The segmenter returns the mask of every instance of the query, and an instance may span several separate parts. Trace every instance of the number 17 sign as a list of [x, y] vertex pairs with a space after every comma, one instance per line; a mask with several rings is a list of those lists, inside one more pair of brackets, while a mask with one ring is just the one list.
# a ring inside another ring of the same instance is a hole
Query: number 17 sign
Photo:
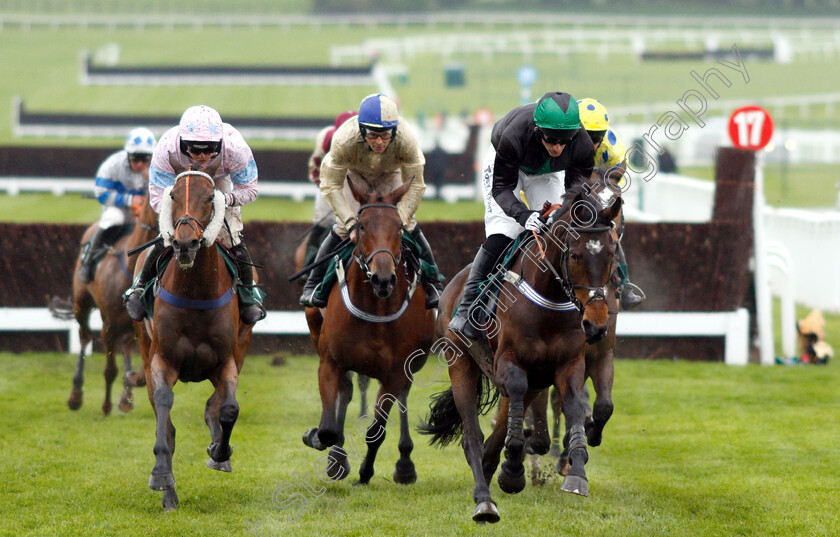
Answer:
[[772, 118], [766, 110], [758, 106], [750, 105], [735, 110], [730, 117], [728, 127], [729, 136], [734, 146], [738, 148], [756, 150], [764, 148], [769, 142], [772, 136], [773, 130]]

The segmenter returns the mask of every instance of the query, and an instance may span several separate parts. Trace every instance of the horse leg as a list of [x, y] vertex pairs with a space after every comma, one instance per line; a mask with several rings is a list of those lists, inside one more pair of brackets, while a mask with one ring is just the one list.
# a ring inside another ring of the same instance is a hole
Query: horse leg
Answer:
[[175, 480], [172, 471], [172, 462], [175, 446], [175, 429], [170, 418], [170, 412], [174, 402], [174, 394], [171, 388], [177, 380], [177, 371], [173, 371], [159, 354], [155, 353], [152, 358], [147, 375], [147, 389], [156, 417], [156, 438], [154, 449], [156, 462], [153, 468], [148, 486], [154, 490], [164, 491], [163, 498], [163, 506], [165, 510], [171, 510], [178, 507], [178, 499], [175, 489]]
[[85, 350], [92, 340], [93, 335], [89, 327], [89, 317], [90, 311], [93, 306], [93, 301], [89, 294], [83, 290], [81, 295], [74, 282], [74, 303], [75, 317], [79, 326], [79, 336], [81, 348], [78, 356], [76, 369], [72, 381], [73, 387], [67, 402], [68, 406], [71, 410], [77, 410], [82, 406], [83, 400], [84, 370], [86, 359]]
[[[350, 470], [350, 464], [347, 458], [347, 452], [344, 448], [345, 438], [343, 430], [346, 417], [346, 413], [353, 395], [352, 372], [347, 371], [339, 380], [336, 418], [338, 425], [338, 437], [336, 442], [330, 449], [329, 456], [331, 459], [331, 464], [327, 467], [326, 472], [327, 476], [334, 481], [346, 478], [349, 474]], [[358, 454], [356, 449], [354, 443], [354, 452]]]
[[397, 462], [393, 476], [394, 482], [407, 485], [416, 482], [417, 476], [415, 466], [411, 459], [411, 455], [414, 445], [410, 435], [410, 429], [406, 410], [407, 408], [407, 398], [412, 383], [407, 383], [400, 393], [398, 399], [401, 404], [400, 409], [400, 438], [398, 444], [398, 448], [400, 453], [400, 457]]
[[554, 381], [561, 394], [563, 403], [563, 409], [566, 425], [566, 437], [564, 441], [568, 455], [568, 471], [561, 486], [561, 490], [588, 497], [588, 483], [584, 467], [588, 459], [584, 424], [587, 406], [582, 396], [584, 368], [583, 359], [579, 363], [571, 364], [559, 370]]
[[[570, 438], [569, 430], [567, 429], [564, 434], [563, 439], [563, 450], [559, 454], [556, 468], [558, 473], [564, 476], [568, 474], [570, 464], [568, 454], [568, 450]], [[581, 394], [585, 410], [584, 429], [588, 431], [592, 423], [592, 410], [589, 405], [589, 391], [588, 386], [584, 380], [581, 390]], [[559, 429], [559, 420], [560, 416], [563, 412], [563, 405], [561, 396], [555, 387], [554, 392], [556, 400], [555, 419]]]
[[123, 384], [124, 388], [119, 401], [119, 408], [124, 412], [130, 412], [134, 407], [133, 395], [132, 390], [134, 386], [130, 379], [130, 375], [133, 373], [132, 369], [132, 365], [130, 336], [124, 338], [121, 346], [124, 362], [124, 369]]
[[[364, 433], [367, 450], [365, 457], [360, 466], [360, 477], [357, 484], [368, 484], [374, 473], [374, 463], [379, 448], [384, 440], [386, 432], [386, 426], [389, 420], [389, 412], [396, 398], [392, 393], [400, 393], [403, 389], [395, 390], [392, 382], [387, 383], [383, 382], [373, 409], [373, 421]], [[400, 402], [400, 410], [404, 412], [405, 408]]]
[[118, 374], [118, 370], [115, 358], [115, 350], [116, 342], [114, 337], [107, 328], [103, 328], [106, 351], [106, 365], [104, 370], [105, 386], [105, 399], [102, 406], [103, 415], [107, 416], [110, 415], [112, 408], [112, 389], [113, 383]]
[[321, 419], [318, 428], [311, 428], [304, 432], [303, 441], [307, 446], [320, 451], [335, 444], [341, 433], [337, 419], [337, 402], [340, 382], [344, 375], [331, 358], [328, 356], [321, 359], [319, 366], [319, 388], [322, 405]]
[[76, 369], [72, 380], [73, 388], [67, 402], [68, 406], [71, 410], [77, 410], [82, 406], [83, 400], [83, 396], [84, 370], [86, 358], [85, 353], [85, 349], [91, 338], [85, 339], [83, 335], [84, 329], [80, 329], [80, 333], [81, 349], [78, 357]]
[[613, 350], [608, 348], [601, 356], [597, 366], [593, 368], [590, 375], [596, 395], [592, 411], [591, 418], [586, 420], [585, 427], [588, 444], [593, 447], [601, 445], [603, 429], [613, 413], [614, 407], [611, 397], [611, 393], [614, 377]]
[[213, 460], [212, 455], [216, 448], [221, 443], [222, 435], [222, 430], [220, 420], [220, 410], [223, 398], [219, 395], [222, 391], [220, 385], [214, 384], [214, 392], [207, 401], [205, 407], [205, 422], [210, 430], [211, 442], [208, 446], [207, 451], [209, 458], [206, 464], [208, 468], [225, 472], [232, 472], [232, 467], [229, 459], [220, 463]]
[[503, 382], [509, 396], [507, 412], [507, 433], [504, 440], [505, 454], [505, 461], [502, 465], [498, 478], [498, 482], [502, 490], [507, 493], [517, 493], [524, 489], [526, 482], [523, 463], [525, 452], [525, 439], [523, 427], [523, 421], [525, 410], [525, 398], [527, 391], [527, 375], [523, 369], [509, 361], [501, 364], [499, 377]]
[[358, 379], [357, 379], [360, 395], [360, 411], [359, 418], [363, 417], [367, 415], [367, 391], [370, 381], [370, 377], [364, 375], [358, 374]]
[[476, 506], [472, 517], [475, 522], [482, 524], [487, 522], [496, 523], [501, 519], [495, 503], [492, 499], [489, 487], [493, 472], [487, 477], [483, 463], [485, 455], [484, 440], [478, 417], [478, 388], [481, 381], [481, 373], [475, 361], [462, 359], [455, 362], [450, 368], [450, 374], [454, 403], [463, 423], [462, 446], [466, 459], [473, 473], [475, 484], [473, 498]]
[[537, 455], [544, 455], [549, 451], [551, 444], [551, 439], [548, 430], [547, 410], [548, 400], [548, 390], [543, 390], [534, 399], [529, 408], [529, 415], [532, 421], [531, 435], [529, 439], [528, 446], [533, 453]]
[[221, 432], [219, 441], [215, 446], [211, 445], [207, 450], [213, 462], [221, 464], [227, 463], [226, 468], [214, 468], [230, 472], [230, 464], [229, 460], [233, 450], [230, 444], [231, 434], [239, 413], [239, 407], [236, 397], [236, 391], [238, 384], [238, 373], [235, 361], [231, 357], [224, 365], [217, 382], [215, 395], [219, 403], [218, 416]]
[[499, 407], [493, 425], [493, 429], [483, 445], [482, 462], [482, 469], [484, 478], [488, 484], [492, 482], [492, 478], [499, 464], [502, 450], [504, 446], [504, 440], [507, 434], [507, 421], [509, 405], [509, 399], [506, 397], [501, 397]]

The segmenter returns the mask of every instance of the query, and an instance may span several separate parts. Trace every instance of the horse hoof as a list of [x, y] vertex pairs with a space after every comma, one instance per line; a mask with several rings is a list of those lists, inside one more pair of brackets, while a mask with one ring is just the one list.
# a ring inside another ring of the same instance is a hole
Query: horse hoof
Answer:
[[211, 443], [207, 448], [207, 452], [211, 459], [219, 463], [222, 463], [229, 460], [233, 453], [233, 447], [229, 445], [226, 453], [220, 452], [220, 448], [219, 444], [215, 443]]
[[588, 482], [586, 478], [572, 475], [567, 475], [564, 480], [561, 486], [561, 490], [583, 496], [589, 496], [588, 487]]
[[232, 467], [229, 459], [225, 461], [221, 462], [214, 461], [211, 456], [208, 460], [206, 464], [208, 468], [219, 471], [226, 472], [232, 472]]
[[125, 383], [127, 387], [142, 387], [146, 385], [145, 379], [145, 375], [134, 371], [130, 371], [125, 374], [124, 379]]
[[112, 408], [112, 404], [109, 402], [105, 402], [107, 403], [103, 403], [102, 407], [103, 415], [107, 417], [111, 414]]
[[395, 483], [406, 485], [416, 483], [417, 477], [415, 466], [411, 460], [405, 462], [398, 460], [396, 466], [393, 476], [393, 479]]
[[566, 477], [571, 467], [568, 455], [561, 454], [560, 458], [559, 458], [556, 466], [556, 470], [559, 474]]
[[477, 504], [472, 517], [474, 521], [480, 524], [488, 523], [497, 523], [500, 519], [500, 515], [494, 502], [490, 501], [484, 501], [478, 504]]
[[309, 447], [317, 450], [321, 451], [325, 450], [327, 446], [323, 445], [320, 440], [318, 434], [318, 429], [316, 426], [305, 431], [302, 438], [304, 444]]
[[175, 481], [174, 476], [171, 472], [166, 474], [152, 474], [149, 481], [149, 487], [154, 490], [162, 491], [170, 489], [175, 486]]
[[127, 413], [132, 411], [134, 407], [134, 402], [130, 397], [122, 396], [119, 402], [119, 407], [122, 412]]
[[501, 470], [498, 477], [498, 483], [502, 491], [508, 494], [515, 494], [520, 492], [524, 489], [526, 482], [524, 467], [521, 463], [516, 471], [510, 468], [514, 465], [509, 461], [504, 461], [501, 466]]
[[83, 399], [82, 390], [72, 390], [67, 402], [68, 406], [70, 410], [78, 410], [82, 405]]
[[177, 509], [179, 504], [179, 500], [174, 488], [164, 491], [162, 504], [165, 511], [172, 511]]
[[329, 465], [326, 471], [328, 477], [334, 481], [340, 480], [345, 478], [349, 475], [350, 469], [350, 464], [346, 457], [339, 455], [338, 450], [332, 448], [330, 452], [330, 458], [335, 462]]

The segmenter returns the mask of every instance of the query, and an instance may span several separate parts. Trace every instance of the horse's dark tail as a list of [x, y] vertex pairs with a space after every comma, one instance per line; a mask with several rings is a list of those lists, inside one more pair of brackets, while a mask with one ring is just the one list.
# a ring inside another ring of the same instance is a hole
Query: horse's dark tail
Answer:
[[56, 296], [52, 296], [48, 304], [48, 308], [54, 318], [65, 320], [69, 320], [74, 318], [74, 308], [72, 300], [68, 298], [63, 298]]
[[[436, 394], [432, 396], [433, 401], [430, 405], [430, 414], [427, 420], [418, 427], [418, 433], [431, 436], [430, 445], [444, 447], [463, 436], [463, 423], [456, 407], [452, 387], [447, 390]], [[485, 414], [495, 407], [499, 397], [499, 390], [491, 386], [487, 378], [483, 376], [477, 384], [477, 411], [479, 415]]]

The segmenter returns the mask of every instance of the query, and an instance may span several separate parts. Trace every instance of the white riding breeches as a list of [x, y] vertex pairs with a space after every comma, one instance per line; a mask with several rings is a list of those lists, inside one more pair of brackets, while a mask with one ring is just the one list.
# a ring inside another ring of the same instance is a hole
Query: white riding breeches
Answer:
[[[242, 238], [243, 224], [241, 214], [241, 207], [227, 207], [225, 213], [225, 219], [227, 226], [223, 225], [218, 237], [225, 246], [230, 247], [237, 245], [241, 242]], [[230, 233], [228, 233], [228, 225], [230, 228]]]
[[102, 213], [99, 222], [99, 227], [102, 229], [108, 229], [114, 227], [121, 226], [127, 223], [133, 222], [134, 218], [130, 208], [126, 207], [103, 206]]
[[[491, 145], [487, 151], [484, 163], [482, 180], [483, 198], [485, 206], [485, 229], [486, 237], [496, 234], [502, 234], [514, 240], [524, 229], [518, 222], [506, 214], [493, 198], [492, 189], [495, 156], [496, 152]], [[520, 196], [520, 191], [524, 192], [524, 196], [529, 209], [541, 211], [545, 201], [559, 204], [565, 191], [564, 185], [565, 171], [536, 175], [527, 174], [520, 169], [518, 173], [518, 181], [514, 191], [515, 196]]]

